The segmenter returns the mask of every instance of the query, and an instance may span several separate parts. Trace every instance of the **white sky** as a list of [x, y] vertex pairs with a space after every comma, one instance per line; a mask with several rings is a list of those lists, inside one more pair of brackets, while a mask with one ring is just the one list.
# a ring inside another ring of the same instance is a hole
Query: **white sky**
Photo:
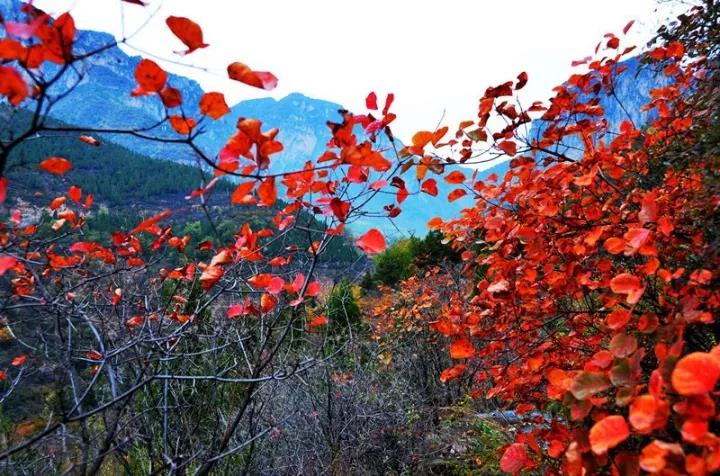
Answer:
[[[664, 17], [656, 9], [655, 0], [368, 0], [356, 1], [324, 0], [150, 0], [147, 8], [112, 0], [36, 0], [37, 6], [56, 14], [70, 9], [79, 28], [107, 31], [121, 38], [123, 22], [128, 34], [152, 17], [129, 44], [160, 57], [208, 68], [209, 72], [182, 65], [162, 63], [167, 70], [197, 79], [205, 89], [223, 91], [231, 105], [241, 100], [270, 95], [279, 98], [296, 91], [314, 97], [339, 103], [354, 111], [364, 111], [364, 97], [373, 89], [382, 100], [386, 92], [395, 92], [394, 112], [399, 116], [392, 130], [405, 142], [416, 130], [433, 128], [446, 110], [443, 123], [454, 127], [459, 120], [475, 118], [478, 98], [488, 86], [513, 78], [524, 69], [531, 78], [521, 98], [526, 102], [549, 97], [552, 87], [562, 82], [571, 72], [570, 62], [590, 54], [607, 31], [620, 35], [623, 27], [631, 18], [637, 20], [628, 38], [629, 42], [643, 44]], [[172, 34], [163, 22], [168, 15], [187, 16], [201, 25], [209, 47], [182, 58], [171, 52], [185, 48]], [[277, 89], [270, 93], [226, 79], [225, 66], [238, 59], [254, 69], [272, 71], [280, 79]], [[128, 48], [127, 53], [141, 54]]]

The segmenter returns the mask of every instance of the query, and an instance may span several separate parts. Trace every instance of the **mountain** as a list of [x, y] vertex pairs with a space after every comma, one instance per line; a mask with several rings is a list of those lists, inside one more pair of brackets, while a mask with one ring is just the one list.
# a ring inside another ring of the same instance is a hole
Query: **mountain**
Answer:
[[[141, 57], [128, 55], [114, 45], [114, 38], [106, 33], [91, 31], [78, 31], [74, 52], [81, 54], [104, 48], [102, 52], [91, 56], [75, 71], [71, 71], [49, 93], [56, 94], [74, 86], [73, 91], [52, 105], [51, 117], [79, 126], [125, 129], [151, 127], [164, 117], [164, 109], [157, 97], [133, 97], [129, 94], [136, 85], [134, 70]], [[239, 117], [259, 118], [266, 126], [280, 128], [279, 139], [285, 147], [284, 151], [273, 156], [271, 172], [284, 172], [301, 169], [305, 162], [321, 155], [331, 134], [325, 121], [341, 119], [337, 112], [342, 105], [293, 93], [279, 100], [267, 98], [239, 102], [231, 107], [231, 112], [218, 121], [203, 120], [199, 126], [203, 132], [197, 142], [209, 156], [214, 156], [233, 132]], [[411, 233], [422, 235], [427, 231], [426, 222], [437, 215], [447, 219], [457, 215], [462, 208], [472, 205], [472, 198], [466, 197], [449, 204], [445, 198], [455, 186], [448, 186], [440, 178], [438, 198], [421, 193], [410, 197], [402, 205], [403, 212], [392, 221], [375, 217], [362, 217], [349, 226], [357, 233], [375, 226], [390, 236]], [[146, 157], [184, 163], [194, 163], [195, 159], [188, 149], [180, 145], [144, 140], [129, 135], [107, 134], [103, 137]], [[638, 66], [638, 60], [629, 60], [629, 69], [617, 84], [617, 95], [632, 111], [639, 111], [638, 104], [647, 102], [648, 92], [656, 78]], [[200, 117], [197, 106], [204, 91], [197, 82], [179, 75], [168, 74], [168, 84], [182, 91], [184, 113], [192, 117]], [[606, 97], [601, 101], [612, 123], [619, 124], [626, 116], [615, 97]], [[383, 206], [394, 202], [394, 196], [380, 194], [368, 203], [366, 208], [375, 214], [382, 211]], [[1, 0], [0, 12], [7, 18], [17, 17], [18, 0]], [[480, 173], [481, 178], [494, 173], [501, 177], [509, 167], [507, 161]], [[154, 136], [178, 138], [167, 124], [152, 130]], [[540, 134], [545, 126], [541, 121], [535, 121], [531, 128], [531, 138]], [[410, 171], [405, 178], [411, 191], [419, 188]], [[645, 119], [636, 112], [634, 119], [639, 124]], [[467, 175], [471, 175], [469, 169], [463, 168]]]

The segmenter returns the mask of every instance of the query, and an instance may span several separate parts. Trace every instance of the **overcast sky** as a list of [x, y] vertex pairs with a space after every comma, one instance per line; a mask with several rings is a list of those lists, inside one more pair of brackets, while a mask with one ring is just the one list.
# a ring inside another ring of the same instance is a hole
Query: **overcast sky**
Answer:
[[[548, 98], [552, 88], [571, 74], [570, 61], [589, 55], [606, 32], [619, 33], [631, 18], [637, 21], [627, 40], [634, 43], [644, 43], [664, 15], [656, 11], [656, 0], [434, 0], [369, 0], [357, 1], [325, 0], [200, 0], [150, 0], [147, 8], [112, 0], [35, 0], [38, 6], [56, 14], [70, 9], [80, 28], [107, 31], [119, 37], [133, 32], [149, 18], [142, 30], [128, 42], [145, 54], [208, 68], [209, 73], [190, 66], [162, 63], [167, 70], [197, 79], [206, 90], [224, 91], [229, 103], [269, 95], [279, 98], [296, 91], [314, 97], [339, 103], [352, 110], [363, 110], [366, 93], [374, 89], [381, 98], [388, 92], [396, 93], [395, 111], [399, 116], [393, 131], [405, 141], [417, 129], [432, 129], [446, 111], [444, 123], [453, 126], [460, 120], [475, 117], [478, 98], [487, 87], [515, 77], [520, 71], [527, 71], [531, 79], [522, 97], [523, 101]], [[202, 26], [209, 47], [182, 58], [172, 53], [184, 47], [170, 32], [163, 22], [168, 15], [187, 16]], [[269, 94], [226, 79], [225, 65], [238, 59], [254, 69], [272, 71], [280, 79], [277, 89]], [[125, 49], [130, 54], [142, 54], [139, 50]]]

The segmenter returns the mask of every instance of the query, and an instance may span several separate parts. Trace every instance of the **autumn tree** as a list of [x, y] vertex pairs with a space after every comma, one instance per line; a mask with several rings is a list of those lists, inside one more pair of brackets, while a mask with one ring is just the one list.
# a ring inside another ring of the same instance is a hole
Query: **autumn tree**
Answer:
[[[12, 473], [65, 473], [92, 474], [121, 467], [131, 474], [160, 472], [206, 474], [219, 467], [252, 469], [254, 443], [276, 431], [287, 415], [269, 414], [269, 403], [278, 390], [300, 374], [335, 357], [325, 352], [327, 321], [321, 283], [315, 279], [319, 262], [335, 241], [349, 239], [343, 228], [361, 215], [396, 216], [401, 210], [392, 204], [382, 210], [365, 210], [368, 200], [390, 186], [403, 201], [410, 193], [401, 180], [393, 180], [405, 163], [397, 155], [386, 156], [377, 139], [392, 143], [391, 93], [378, 113], [377, 99], [367, 98], [374, 115], [355, 115], [343, 110], [341, 123], [327, 122], [332, 137], [324, 154], [297, 170], [275, 174], [269, 166], [283, 148], [276, 130], [253, 118], [242, 118], [222, 148], [209, 152], [197, 144], [205, 125], [226, 115], [230, 110], [221, 92], [206, 92], [197, 104], [189, 104], [156, 61], [144, 57], [134, 70], [136, 87], [124, 93], [162, 106], [162, 117], [156, 124], [131, 124], [118, 128], [76, 126], [52, 120], [52, 112], [84, 79], [85, 66], [106, 50], [131, 39], [126, 38], [90, 50], [77, 48], [77, 30], [69, 12], [54, 18], [27, 2], [1, 20], [4, 34], [0, 41], [0, 93], [4, 99], [0, 159], [0, 199], [10, 209], [0, 232], [1, 308], [4, 336], [12, 353], [0, 374], [3, 404], [14, 409], [16, 424], [0, 453], [3, 469]], [[19, 153], [28, 142], [73, 137], [85, 148], [107, 148], [107, 138], [121, 135], [181, 148], [196, 160], [199, 186], [186, 192], [192, 210], [203, 215], [212, 238], [199, 242], [179, 231], [186, 204], [141, 218], [128, 227], [103, 236], [87, 226], [99, 219], [93, 195], [70, 182], [62, 195], [37, 198], [45, 201], [40, 220], [13, 207], [13, 184], [8, 181], [9, 168], [30, 168], [59, 184], [73, 168], [73, 158], [54, 154], [40, 158]], [[169, 16], [165, 24], [186, 48], [176, 54], [187, 55], [206, 46], [201, 27], [188, 18]], [[272, 90], [279, 80], [270, 72], [257, 71], [236, 60], [227, 66], [228, 77], [250, 87]], [[217, 222], [229, 207], [261, 210], [266, 218], [263, 224]], [[373, 228], [355, 241], [368, 254], [385, 249], [385, 238]], [[213, 194], [231, 188], [225, 208], [208, 205]], [[146, 2], [126, 0], [123, 8], [143, 8]]]
[[[602, 103], [621, 101], [614, 92], [619, 76], [630, 73], [627, 58], [636, 51], [621, 44], [621, 37], [610, 34], [599, 44], [595, 55], [575, 63], [585, 70], [572, 75], [547, 103], [537, 102], [525, 108], [513, 100], [514, 91], [523, 87], [528, 75], [488, 89], [479, 102], [478, 119], [461, 123], [453, 140], [430, 147], [433, 132], [418, 132], [408, 150], [424, 164], [480, 162], [504, 155], [511, 158], [508, 173], [482, 181], [455, 171], [443, 178], [458, 185], [458, 194], [473, 194], [477, 203], [454, 220], [432, 220], [461, 254], [466, 276], [455, 295], [427, 288], [428, 300], [441, 302], [429, 316], [415, 316], [447, 339], [450, 356], [458, 363], [441, 372], [443, 381], [473, 377], [477, 397], [499, 399], [516, 412], [552, 412], [548, 420], [508, 446], [501, 457], [501, 469], [516, 474], [528, 468], [542, 468], [546, 474], [713, 474], [720, 469], [720, 440], [717, 435], [716, 384], [720, 375], [718, 336], [718, 210], [720, 187], [717, 174], [718, 73], [718, 5], [713, 0], [693, 8], [673, 25], [662, 29], [652, 45], [638, 57], [642, 67], [654, 70], [656, 85], [644, 110], [647, 123], [636, 123], [630, 110], [621, 122], [609, 120]], [[527, 135], [523, 126], [535, 119], [534, 134]], [[406, 308], [390, 307], [396, 317], [407, 313]], [[415, 286], [412, 282], [401, 285], [400, 294]]]

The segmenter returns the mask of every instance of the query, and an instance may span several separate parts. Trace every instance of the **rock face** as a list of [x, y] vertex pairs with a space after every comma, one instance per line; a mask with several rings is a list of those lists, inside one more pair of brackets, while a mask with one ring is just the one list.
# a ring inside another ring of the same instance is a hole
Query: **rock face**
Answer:
[[[157, 97], [131, 97], [130, 92], [135, 87], [134, 70], [141, 57], [131, 56], [113, 45], [83, 62], [76, 73], [67, 74], [65, 81], [49, 91], [54, 95], [73, 86], [73, 91], [55, 103], [50, 112], [53, 117], [78, 126], [124, 129], [129, 128], [150, 128], [163, 118], [164, 111]], [[337, 112], [342, 106], [294, 93], [279, 100], [268, 98], [244, 101], [232, 106], [230, 113], [218, 121], [201, 121], [203, 133], [198, 140], [200, 146], [209, 156], [214, 156], [233, 132], [239, 117], [259, 118], [266, 126], [280, 128], [279, 139], [286, 149], [273, 157], [271, 169], [274, 173], [300, 169], [306, 161], [316, 158], [323, 152], [330, 135], [325, 121], [341, 119]], [[438, 178], [439, 197], [431, 197], [421, 193], [410, 197], [402, 206], [403, 212], [392, 222], [386, 219], [363, 217], [350, 226], [352, 230], [360, 232], [370, 227], [378, 227], [391, 236], [410, 233], [425, 235], [427, 221], [436, 216], [447, 218], [457, 215], [461, 209], [473, 203], [468, 196], [449, 205], [445, 197], [453, 188]], [[641, 124], [645, 118], [639, 112], [639, 106], [647, 101], [649, 89], [656, 79], [650, 72], [638, 69], [638, 60], [629, 60], [629, 71], [622, 76], [617, 88], [618, 97], [634, 115], [635, 124]], [[181, 162], [194, 161], [194, 157], [182, 146], [144, 140], [121, 134], [107, 134], [105, 138], [151, 158]], [[182, 91], [184, 113], [199, 118], [198, 103], [204, 91], [197, 82], [179, 75], [169, 74], [168, 84]], [[93, 31], [79, 31], [74, 49], [76, 53], [91, 52], [115, 43], [112, 35]], [[617, 100], [608, 96], [601, 101], [612, 121], [618, 124], [626, 117]], [[19, 0], [1, 0], [0, 11], [5, 18], [17, 18]], [[395, 202], [392, 195], [379, 195], [370, 202], [367, 209], [377, 215], [384, 205]], [[507, 169], [507, 162], [480, 173], [480, 179], [496, 172], [500, 177]], [[177, 137], [168, 125], [153, 129], [153, 136]], [[531, 129], [531, 136], [542, 132], [543, 123], [535, 123]], [[408, 173], [408, 188], [416, 191], [418, 186]], [[46, 71], [51, 74], [53, 65]], [[464, 169], [467, 176], [472, 172]]]

